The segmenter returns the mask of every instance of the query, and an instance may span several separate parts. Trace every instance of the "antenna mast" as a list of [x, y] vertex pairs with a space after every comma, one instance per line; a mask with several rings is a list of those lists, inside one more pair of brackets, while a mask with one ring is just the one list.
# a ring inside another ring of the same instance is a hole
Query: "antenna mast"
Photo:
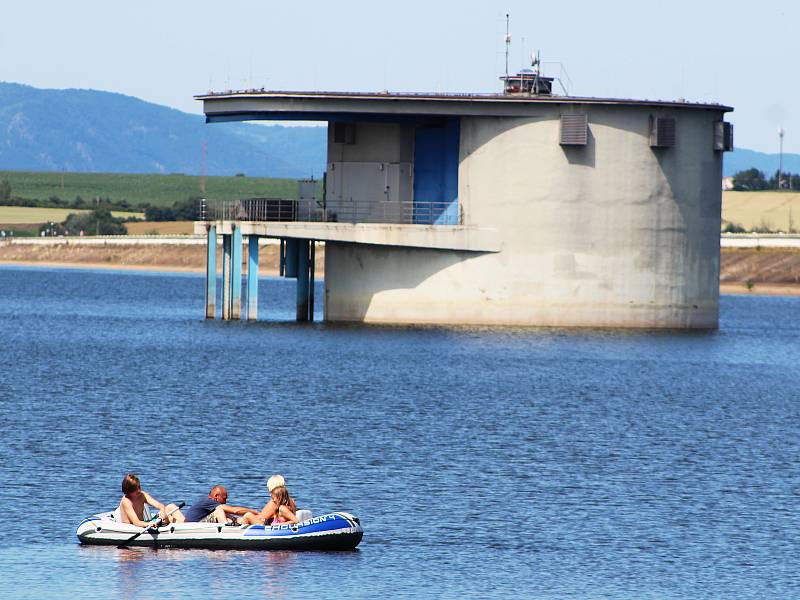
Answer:
[[506, 17], [506, 24], [505, 47], [506, 45], [505, 54], [505, 75], [507, 79], [509, 72], [509, 53], [511, 40], [511, 36], [509, 30], [509, 15], [507, 12]]

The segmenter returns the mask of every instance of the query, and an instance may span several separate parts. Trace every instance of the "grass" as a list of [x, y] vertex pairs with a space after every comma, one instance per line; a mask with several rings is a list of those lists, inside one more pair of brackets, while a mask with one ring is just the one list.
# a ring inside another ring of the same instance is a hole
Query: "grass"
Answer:
[[[45, 200], [55, 195], [63, 200], [72, 201], [79, 195], [88, 203], [97, 197], [110, 198], [114, 201], [126, 201], [134, 206], [148, 203], [154, 206], [171, 206], [174, 202], [200, 196], [201, 177], [182, 175], [83, 173], [0, 171], [0, 181], [7, 179], [12, 187], [12, 196], [21, 198]], [[289, 179], [240, 177], [206, 177], [206, 199], [233, 199], [251, 197], [271, 197], [298, 198], [297, 180]]]
[[[84, 213], [90, 211], [86, 210], [27, 207], [5, 206], [0, 206], [0, 224], [7, 225], [30, 224], [37, 224], [51, 222], [59, 223], [64, 221], [70, 213]], [[112, 211], [112, 215], [116, 217], [129, 218], [135, 218], [144, 219], [144, 213], [138, 212], [126, 212]]]

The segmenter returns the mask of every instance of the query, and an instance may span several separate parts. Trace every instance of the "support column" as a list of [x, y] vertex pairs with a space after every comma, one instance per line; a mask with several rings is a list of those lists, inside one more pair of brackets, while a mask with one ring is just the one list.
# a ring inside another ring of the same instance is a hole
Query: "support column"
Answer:
[[222, 276], [223, 280], [222, 289], [222, 320], [230, 320], [231, 278], [231, 240], [232, 236], [229, 234], [223, 234], [223, 257]]
[[314, 240], [309, 240], [309, 262], [310, 260], [309, 268], [310, 272], [309, 293], [309, 321], [314, 321], [315, 288], [315, 254], [316, 244]]
[[205, 317], [208, 319], [214, 319], [216, 315], [216, 253], [217, 249], [216, 236], [216, 228], [214, 224], [207, 227], [207, 265], [206, 274], [207, 278], [206, 285], [206, 304]]
[[296, 320], [300, 322], [304, 322], [308, 321], [309, 305], [309, 240], [297, 240], [298, 251], [297, 252], [297, 297]]
[[242, 267], [242, 258], [243, 246], [241, 228], [234, 224], [232, 239], [231, 260], [231, 306], [230, 319], [237, 320], [241, 318]]
[[251, 321], [257, 320], [258, 316], [258, 281], [259, 259], [259, 237], [251, 235], [248, 238], [248, 257], [247, 280], [247, 319]]
[[291, 238], [285, 239], [284, 254], [284, 276], [288, 278], [297, 278], [298, 268], [298, 248], [301, 240]]

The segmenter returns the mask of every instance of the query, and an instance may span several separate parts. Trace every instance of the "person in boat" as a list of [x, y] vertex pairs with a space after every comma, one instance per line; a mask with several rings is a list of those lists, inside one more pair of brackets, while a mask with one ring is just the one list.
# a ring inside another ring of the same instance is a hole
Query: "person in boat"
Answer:
[[232, 505], [227, 504], [228, 493], [225, 487], [216, 484], [210, 491], [207, 496], [200, 497], [185, 510], [184, 515], [186, 522], [211, 522], [223, 524], [231, 522], [235, 524], [235, 517], [245, 515], [248, 513], [255, 513], [256, 509]]
[[249, 512], [244, 515], [240, 522], [243, 525], [247, 525], [258, 524], [263, 525], [270, 524], [275, 525], [287, 523], [298, 523], [299, 521], [296, 515], [297, 509], [296, 503], [291, 497], [286, 487], [284, 478], [280, 475], [274, 475], [268, 479], [267, 485], [270, 495], [270, 500], [259, 513]]
[[174, 504], [164, 505], [142, 489], [138, 476], [134, 473], [129, 473], [124, 478], [121, 485], [123, 494], [118, 508], [118, 512], [121, 522], [131, 524], [140, 527], [146, 527], [154, 523], [148, 522], [148, 517], [145, 513], [145, 505], [151, 506], [159, 510], [159, 521], [165, 523], [183, 523], [184, 517]]

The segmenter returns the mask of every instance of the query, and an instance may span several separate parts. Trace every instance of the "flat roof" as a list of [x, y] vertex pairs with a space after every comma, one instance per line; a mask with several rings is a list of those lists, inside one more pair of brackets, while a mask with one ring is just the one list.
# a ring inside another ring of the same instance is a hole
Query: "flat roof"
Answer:
[[421, 116], [521, 116], [529, 114], [532, 106], [551, 105], [601, 105], [710, 110], [724, 112], [733, 111], [732, 107], [716, 103], [689, 102], [682, 100], [649, 100], [547, 95], [464, 94], [444, 93], [300, 91], [279, 91], [258, 89], [236, 91], [212, 92], [194, 97], [203, 102], [204, 112], [210, 121], [265, 119], [283, 119], [328, 120], [339, 115], [367, 114]]

